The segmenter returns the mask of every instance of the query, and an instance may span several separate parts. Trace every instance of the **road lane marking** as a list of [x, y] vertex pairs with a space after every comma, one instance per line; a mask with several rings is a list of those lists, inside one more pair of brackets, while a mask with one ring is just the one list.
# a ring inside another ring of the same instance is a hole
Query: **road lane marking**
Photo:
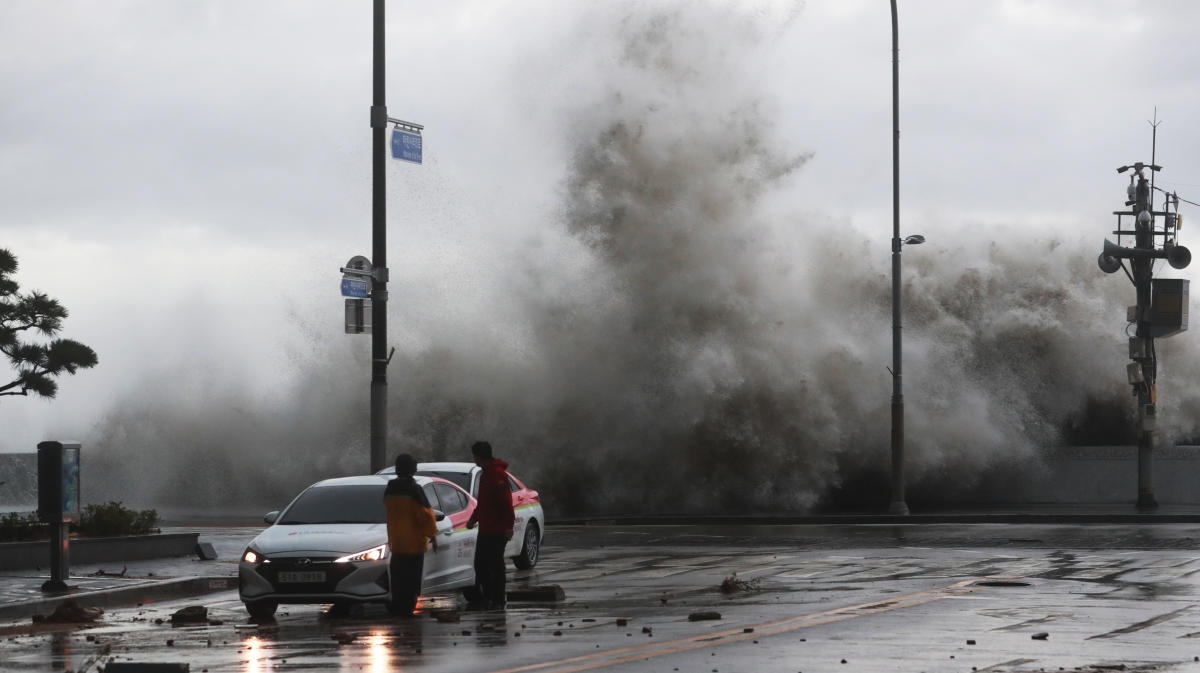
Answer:
[[1037, 660], [1026, 658], [1019, 658], [1000, 663], [984, 668], [978, 669], [977, 673], [998, 673], [1010, 670], [1015, 667], [1030, 663], [1034, 663]]
[[571, 673], [674, 654], [701, 648], [722, 645], [784, 633], [800, 629], [918, 605], [975, 591], [974, 583], [989, 578], [974, 578], [945, 586], [881, 600], [792, 617], [711, 633], [706, 633], [670, 641], [620, 648], [556, 660], [497, 670], [491, 673], [522, 673], [528, 671], [539, 671], [543, 673]]
[[1129, 626], [1118, 629], [1102, 634], [1089, 637], [1088, 639], [1105, 639], [1138, 631], [1181, 616], [1185, 613], [1191, 611], [1193, 606], [1188, 605], [1179, 609], [1150, 618], [1133, 624]]

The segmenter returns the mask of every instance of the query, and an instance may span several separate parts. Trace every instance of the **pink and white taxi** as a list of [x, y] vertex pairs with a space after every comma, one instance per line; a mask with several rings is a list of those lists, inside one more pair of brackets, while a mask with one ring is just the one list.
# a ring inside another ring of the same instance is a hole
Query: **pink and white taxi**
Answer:
[[[509, 481], [516, 518], [513, 537], [506, 547], [505, 554], [518, 569], [531, 569], [537, 564], [545, 531], [544, 514], [538, 492], [526, 486], [521, 480], [509, 473]], [[423, 462], [418, 464], [416, 475], [446, 480], [458, 486], [471, 495], [473, 505], [478, 492], [481, 469], [472, 462]], [[383, 469], [377, 474], [394, 474], [394, 466]]]

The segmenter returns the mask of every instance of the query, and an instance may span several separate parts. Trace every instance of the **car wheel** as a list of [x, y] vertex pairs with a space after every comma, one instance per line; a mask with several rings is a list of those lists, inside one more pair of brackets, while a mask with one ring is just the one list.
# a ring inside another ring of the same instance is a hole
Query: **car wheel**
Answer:
[[269, 600], [256, 600], [243, 602], [251, 618], [256, 619], [269, 619], [273, 617], [277, 607], [277, 602]]
[[514, 565], [519, 569], [530, 569], [534, 567], [538, 561], [540, 549], [540, 532], [536, 522], [530, 521], [526, 529], [522, 550], [519, 555], [513, 558]]

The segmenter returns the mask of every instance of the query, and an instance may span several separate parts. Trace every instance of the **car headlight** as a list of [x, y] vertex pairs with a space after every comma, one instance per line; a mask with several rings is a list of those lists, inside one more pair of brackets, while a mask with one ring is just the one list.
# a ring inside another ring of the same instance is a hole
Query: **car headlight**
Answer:
[[386, 558], [388, 554], [388, 546], [386, 543], [360, 552], [340, 557], [334, 560], [334, 563], [342, 563], [368, 561], [377, 561]]
[[242, 559], [244, 562], [251, 563], [266, 562], [265, 558], [262, 554], [257, 552], [250, 548], [247, 548], [243, 554]]

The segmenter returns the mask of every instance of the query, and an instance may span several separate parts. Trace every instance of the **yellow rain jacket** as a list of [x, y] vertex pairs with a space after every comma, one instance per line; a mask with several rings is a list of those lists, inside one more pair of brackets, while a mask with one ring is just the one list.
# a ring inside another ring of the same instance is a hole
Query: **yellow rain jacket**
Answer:
[[390, 549], [393, 554], [421, 555], [425, 553], [428, 547], [428, 540], [437, 536], [437, 530], [433, 511], [423, 490], [411, 477], [400, 477], [390, 480], [383, 495], [387, 516], [386, 522]]

